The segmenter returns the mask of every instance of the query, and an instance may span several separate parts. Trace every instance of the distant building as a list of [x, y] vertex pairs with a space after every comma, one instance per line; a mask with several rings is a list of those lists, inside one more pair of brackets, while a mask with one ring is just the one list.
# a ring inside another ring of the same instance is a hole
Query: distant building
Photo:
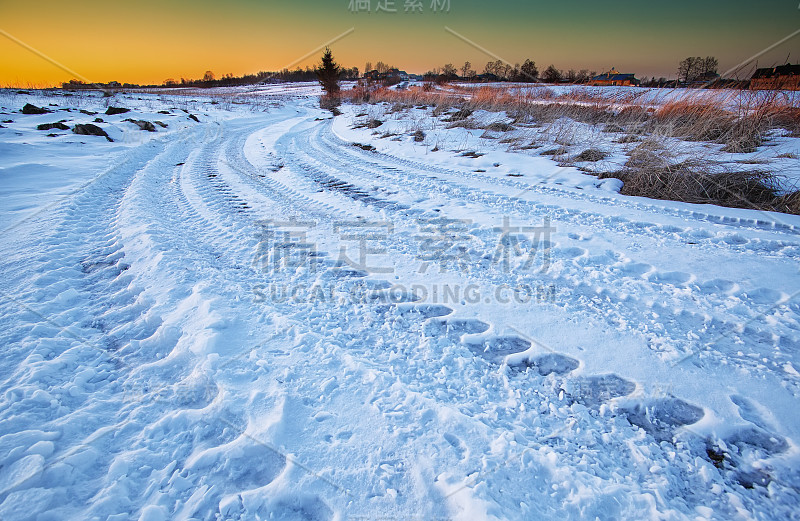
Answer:
[[478, 75], [475, 77], [477, 81], [486, 83], [497, 82], [499, 81], [499, 77], [496, 75], [492, 73], [485, 73]]
[[635, 74], [621, 73], [613, 67], [610, 71], [594, 76], [589, 82], [590, 85], [599, 86], [626, 86], [637, 85], [639, 84], [639, 80], [635, 78]]
[[750, 89], [757, 90], [769, 90], [773, 89], [790, 90], [800, 90], [800, 64], [787, 64], [771, 68], [760, 68], [756, 70], [750, 81]]
[[393, 68], [380, 74], [377, 70], [366, 71], [363, 77], [371, 81], [392, 82], [409, 81], [409, 74], [405, 71], [400, 70]]

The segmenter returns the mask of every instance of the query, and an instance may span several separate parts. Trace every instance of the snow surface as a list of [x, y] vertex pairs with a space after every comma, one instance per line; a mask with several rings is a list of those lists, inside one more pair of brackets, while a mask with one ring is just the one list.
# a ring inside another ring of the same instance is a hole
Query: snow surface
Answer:
[[[617, 181], [596, 178], [537, 154], [510, 150], [476, 130], [448, 127], [424, 108], [388, 115], [385, 106], [346, 106], [336, 119], [319, 109], [310, 85], [241, 90], [242, 96], [129, 94], [105, 98], [92, 94], [0, 93], [0, 164], [0, 224], [3, 228], [0, 331], [0, 519], [10, 519], [361, 519], [776, 519], [797, 517], [800, 368], [799, 277], [800, 217], [620, 196]], [[88, 123], [100, 116], [111, 139], [35, 129], [42, 122]], [[152, 134], [122, 120], [129, 118], [168, 123]], [[24, 103], [50, 107], [52, 114], [22, 115]], [[384, 121], [377, 129], [353, 128], [373, 116]], [[108, 105], [133, 109], [116, 117], [102, 114]], [[503, 114], [479, 113], [473, 117], [503, 121]], [[797, 142], [776, 136], [788, 150]]]

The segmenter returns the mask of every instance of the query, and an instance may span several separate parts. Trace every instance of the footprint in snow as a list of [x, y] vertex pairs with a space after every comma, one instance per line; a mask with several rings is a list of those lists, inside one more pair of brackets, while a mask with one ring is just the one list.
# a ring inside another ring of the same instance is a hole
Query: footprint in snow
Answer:
[[455, 341], [460, 341], [462, 336], [469, 334], [476, 334], [486, 332], [490, 326], [486, 323], [476, 319], [435, 319], [425, 322], [423, 333], [428, 337], [445, 336]]
[[501, 363], [505, 357], [511, 354], [523, 352], [530, 348], [531, 344], [529, 341], [515, 336], [500, 336], [491, 338], [481, 343], [468, 344], [468, 346], [473, 353], [486, 359], [491, 362]]
[[712, 279], [701, 284], [700, 289], [705, 293], [716, 293], [729, 294], [734, 292], [739, 287], [735, 282], [723, 279]]
[[648, 400], [647, 402], [624, 408], [621, 410], [632, 424], [640, 427], [659, 441], [667, 441], [673, 439], [674, 431], [679, 427], [695, 423], [704, 417], [705, 413], [702, 409], [677, 398], [669, 397]]
[[531, 360], [523, 362], [524, 365], [535, 368], [538, 373], [542, 376], [546, 376], [552, 374], [561, 375], [566, 374], [578, 368], [579, 361], [567, 356], [555, 353], [549, 353], [534, 358]]
[[689, 282], [694, 278], [692, 274], [676, 271], [672, 272], [657, 272], [650, 276], [649, 280], [656, 283], [678, 285], [683, 285]]
[[759, 288], [747, 292], [747, 296], [755, 303], [760, 304], [775, 304], [786, 298], [786, 295], [780, 291], [767, 288]]
[[461, 439], [454, 435], [450, 433], [444, 433], [443, 437], [454, 450], [459, 458], [464, 461], [467, 450], [465, 445]]
[[771, 428], [760, 413], [756, 404], [744, 397], [739, 395], [731, 395], [730, 399], [737, 407], [741, 418], [763, 429], [768, 430]]
[[427, 319], [445, 316], [452, 313], [453, 309], [447, 306], [434, 304], [428, 305], [418, 305], [405, 308], [399, 310], [399, 314], [404, 317], [409, 316], [417, 317], [421, 319]]
[[391, 288], [368, 292], [364, 295], [365, 299], [372, 302], [388, 304], [396, 304], [417, 302], [422, 299], [412, 291], [409, 291], [403, 288], [399, 288], [391, 287]]
[[570, 401], [580, 403], [588, 407], [597, 407], [603, 403], [618, 397], [626, 396], [634, 392], [636, 385], [635, 383], [624, 379], [615, 374], [601, 375], [577, 378], [573, 381], [568, 383], [568, 391], [567, 396]]
[[730, 436], [725, 440], [728, 445], [734, 445], [738, 447], [742, 453], [746, 449], [754, 450], [762, 457], [768, 457], [785, 452], [789, 449], [789, 445], [785, 438], [780, 436], [755, 427], [747, 427], [736, 432]]
[[644, 277], [645, 275], [653, 270], [653, 266], [643, 263], [630, 262], [623, 265], [620, 270], [622, 274], [632, 277], [639, 278]]
[[294, 494], [289, 497], [285, 497], [274, 504], [268, 505], [264, 505], [255, 512], [250, 512], [249, 515], [257, 515], [261, 518], [277, 519], [289, 521], [328, 521], [333, 519], [334, 513], [330, 507], [320, 498], [316, 496], [309, 496], [306, 494]]

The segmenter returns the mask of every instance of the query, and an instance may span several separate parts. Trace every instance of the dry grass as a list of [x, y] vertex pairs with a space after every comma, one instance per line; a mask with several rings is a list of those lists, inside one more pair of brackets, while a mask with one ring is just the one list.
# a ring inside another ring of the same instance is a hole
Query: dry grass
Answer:
[[[685, 157], [669, 150], [674, 143], [692, 141], [718, 144], [717, 150], [739, 154], [754, 152], [767, 138], [768, 131], [780, 128], [800, 137], [800, 98], [782, 92], [665, 90], [663, 94], [647, 90], [575, 89], [559, 96], [546, 87], [514, 88], [449, 86], [443, 89], [415, 88], [404, 90], [379, 89], [367, 92], [358, 89], [343, 92], [344, 97], [354, 102], [389, 103], [393, 107], [433, 107], [433, 114], [451, 127], [484, 128], [501, 133], [514, 128], [542, 127], [533, 139], [516, 135], [500, 140], [516, 149], [538, 148], [542, 134], [558, 146], [539, 153], [563, 161], [568, 155], [567, 147], [576, 143], [575, 122], [589, 125], [593, 131], [619, 133], [620, 137], [615, 142], [631, 147], [628, 153], [629, 159], [619, 171], [600, 175], [623, 180], [621, 193], [660, 199], [794, 213], [800, 213], [800, 192], [783, 193], [780, 189], [780, 178], [763, 170], [741, 171], [733, 169], [721, 170], [712, 157]], [[477, 110], [503, 112], [513, 120], [513, 125], [479, 126], [471, 116]], [[592, 162], [604, 159], [605, 155], [584, 142], [590, 148], [570, 160]]]
[[656, 169], [629, 169], [609, 174], [600, 174], [600, 178], [614, 177], [624, 181], [620, 191], [623, 195], [640, 196], [649, 198], [741, 208], [800, 214], [800, 191], [778, 196], [778, 180], [774, 174], [760, 171], [749, 171], [710, 173], [697, 171], [696, 165], [688, 164], [677, 164], [668, 168]]
[[575, 156], [574, 160], [580, 162], [595, 162], [600, 161], [606, 158], [607, 154], [601, 150], [593, 149], [587, 149]]
[[800, 215], [800, 190], [799, 190], [778, 197], [773, 204], [775, 211]]
[[652, 136], [646, 139], [630, 152], [628, 160], [620, 171], [600, 174], [599, 178], [617, 178], [624, 182], [620, 194], [686, 202], [790, 213], [800, 213], [800, 191], [782, 195], [780, 176], [761, 170], [740, 171], [736, 170], [721, 170], [705, 159], [689, 158], [677, 159], [678, 155], [670, 152], [662, 145], [662, 136]]
[[538, 87], [516, 90], [485, 86], [477, 88], [451, 87], [446, 90], [428, 90], [419, 87], [402, 90], [385, 89], [369, 90], [361, 86], [342, 93], [344, 97], [353, 102], [387, 102], [393, 106], [393, 111], [421, 105], [434, 107], [434, 115], [438, 116], [456, 110], [444, 121], [453, 122], [464, 119], [476, 110], [505, 112], [517, 123], [553, 123], [563, 118], [592, 125], [603, 125], [609, 132], [623, 132], [635, 135], [657, 131], [661, 134], [690, 140], [714, 142], [725, 146], [725, 151], [737, 153], [750, 152], [763, 143], [765, 132], [775, 128], [783, 128], [800, 136], [800, 108], [797, 97], [790, 97], [782, 92], [750, 91], [687, 91], [676, 94], [670, 90], [660, 99], [646, 101], [642, 99], [647, 91], [627, 92], [576, 89], [556, 97], [548, 88]]

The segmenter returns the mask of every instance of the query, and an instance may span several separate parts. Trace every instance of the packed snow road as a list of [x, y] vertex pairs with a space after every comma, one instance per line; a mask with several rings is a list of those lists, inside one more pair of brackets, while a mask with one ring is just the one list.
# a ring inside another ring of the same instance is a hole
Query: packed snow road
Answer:
[[[60, 199], [43, 199], [37, 212], [4, 214], [1, 296], [0, 519], [733, 519], [776, 519], [797, 517], [800, 368], [800, 274], [800, 219], [790, 216], [626, 198], [612, 192], [566, 185], [556, 164], [540, 158], [521, 161], [525, 176], [509, 176], [463, 166], [452, 152], [410, 153], [384, 146], [367, 130], [352, 129], [352, 110], [334, 119], [315, 107], [315, 98], [286, 99], [263, 112], [209, 113], [140, 142], [63, 136], [48, 141], [21, 127], [0, 129], [3, 164], [6, 201], [20, 193], [19, 172], [78, 147], [85, 160], [63, 167], [96, 172]], [[5, 104], [9, 115], [26, 101], [20, 95]]]

